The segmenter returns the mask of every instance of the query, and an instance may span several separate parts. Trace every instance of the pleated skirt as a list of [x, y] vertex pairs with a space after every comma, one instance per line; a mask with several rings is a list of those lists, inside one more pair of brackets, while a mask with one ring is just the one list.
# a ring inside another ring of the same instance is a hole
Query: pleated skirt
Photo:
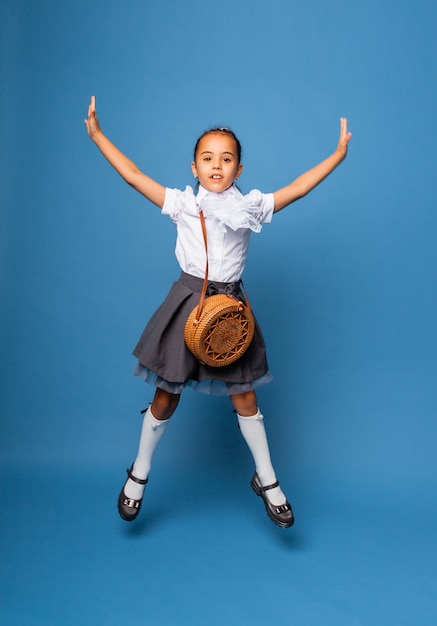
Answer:
[[[204, 280], [182, 272], [179, 280], [174, 283], [164, 301], [155, 312], [146, 326], [133, 352], [138, 360], [134, 373], [153, 385], [169, 392], [178, 394], [187, 386], [201, 392], [213, 395], [232, 395], [254, 390], [269, 382], [273, 378], [268, 369], [265, 344], [260, 327], [255, 318], [255, 332], [250, 346], [240, 359], [229, 365], [222, 367], [213, 367], [200, 363], [184, 344], [184, 329], [186, 321], [193, 308], [198, 304]], [[244, 301], [244, 296], [241, 290], [241, 282], [225, 283], [209, 281], [207, 291], [207, 297], [216, 293], [229, 293]]]

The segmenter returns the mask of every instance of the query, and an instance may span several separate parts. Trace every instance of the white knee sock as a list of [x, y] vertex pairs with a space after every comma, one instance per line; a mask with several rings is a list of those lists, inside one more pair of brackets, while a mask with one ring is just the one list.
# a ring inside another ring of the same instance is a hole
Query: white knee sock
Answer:
[[[153, 415], [149, 406], [144, 417], [137, 456], [132, 469], [132, 473], [136, 478], [143, 479], [147, 479], [151, 466], [152, 458], [156, 448], [165, 431], [168, 420], [157, 420]], [[140, 499], [143, 495], [145, 486], [128, 479], [124, 489], [127, 497], [135, 499]]]
[[[263, 420], [263, 416], [258, 409], [257, 413], [253, 416], [245, 417], [237, 413], [238, 420], [241, 432], [253, 456], [257, 473], [260, 481], [263, 486], [267, 486], [276, 482], [276, 477], [275, 472], [272, 466], [267, 438]], [[279, 505], [286, 503], [286, 498], [279, 486], [265, 492], [266, 495], [272, 504]]]

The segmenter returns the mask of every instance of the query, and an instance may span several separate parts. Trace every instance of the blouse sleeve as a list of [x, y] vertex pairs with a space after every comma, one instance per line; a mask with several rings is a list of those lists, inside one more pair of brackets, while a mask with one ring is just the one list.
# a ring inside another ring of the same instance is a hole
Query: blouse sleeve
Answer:
[[246, 195], [244, 197], [247, 206], [250, 207], [259, 224], [271, 223], [274, 209], [274, 198], [273, 193], [269, 193], [265, 194], [258, 190], [254, 189]]
[[164, 204], [162, 208], [162, 214], [167, 215], [175, 222], [177, 222], [183, 213], [190, 212], [188, 213], [196, 212], [196, 204], [193, 189], [188, 185], [184, 191], [178, 189], [166, 188]]

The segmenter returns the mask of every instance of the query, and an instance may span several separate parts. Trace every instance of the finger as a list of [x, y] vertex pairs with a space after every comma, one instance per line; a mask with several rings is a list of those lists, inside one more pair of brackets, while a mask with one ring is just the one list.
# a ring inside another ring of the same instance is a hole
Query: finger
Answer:
[[92, 95], [91, 100], [88, 109], [88, 118], [92, 117], [91, 116], [96, 114], [95, 99], [94, 95], [93, 97]]
[[347, 132], [347, 119], [342, 117], [341, 119], [340, 117], [340, 130], [342, 135], [345, 135]]
[[352, 136], [352, 133], [348, 132], [347, 123], [347, 118], [340, 118], [342, 119], [341, 130], [341, 140], [348, 142]]
[[348, 121], [345, 117], [344, 120], [344, 132], [345, 138], [348, 142], [352, 136], [352, 134], [349, 130], [348, 132]]

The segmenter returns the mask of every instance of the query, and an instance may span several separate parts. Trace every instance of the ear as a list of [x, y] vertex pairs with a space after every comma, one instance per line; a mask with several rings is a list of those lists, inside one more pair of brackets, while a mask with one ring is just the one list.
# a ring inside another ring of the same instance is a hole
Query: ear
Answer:
[[194, 160], [191, 165], [191, 167], [194, 178], [196, 178], [198, 177], [197, 170]]
[[240, 176], [242, 172], [243, 168], [243, 164], [239, 164], [239, 165], [236, 172], [235, 179], [237, 180]]

